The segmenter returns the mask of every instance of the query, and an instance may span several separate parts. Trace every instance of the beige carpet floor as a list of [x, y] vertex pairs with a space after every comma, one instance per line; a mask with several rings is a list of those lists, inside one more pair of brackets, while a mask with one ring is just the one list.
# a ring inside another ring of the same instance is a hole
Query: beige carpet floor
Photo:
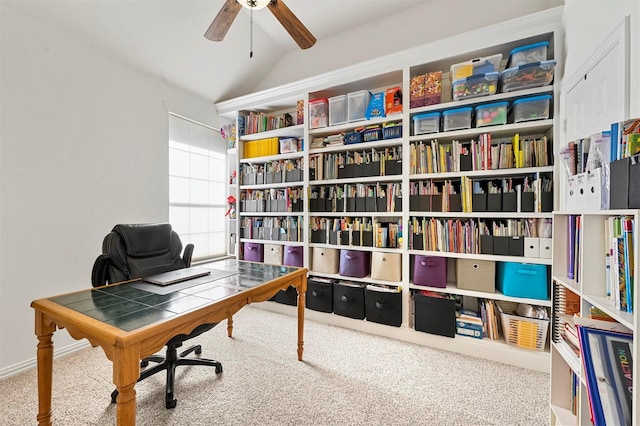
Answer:
[[[203, 354], [221, 360], [225, 372], [219, 377], [208, 367], [179, 367], [176, 394], [178, 407], [169, 411], [164, 406], [164, 375], [158, 375], [137, 384], [137, 421], [139, 425], [545, 425], [549, 423], [549, 375], [306, 320], [304, 362], [296, 361], [296, 321], [293, 317], [246, 306], [234, 318], [234, 339], [226, 338], [226, 322], [196, 340], [203, 345]], [[55, 425], [115, 425], [115, 406], [110, 403], [111, 383], [111, 365], [100, 348], [88, 348], [54, 361], [53, 419]], [[36, 425], [37, 403], [36, 370], [28, 370], [0, 382], [0, 393], [3, 397], [0, 415], [0, 425]]]

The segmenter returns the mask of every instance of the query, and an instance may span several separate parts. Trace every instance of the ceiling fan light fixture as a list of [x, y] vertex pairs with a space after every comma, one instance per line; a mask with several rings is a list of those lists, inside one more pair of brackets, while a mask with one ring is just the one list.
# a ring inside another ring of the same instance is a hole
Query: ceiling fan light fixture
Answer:
[[241, 5], [246, 8], [252, 10], [259, 10], [264, 8], [270, 4], [271, 0], [238, 0]]

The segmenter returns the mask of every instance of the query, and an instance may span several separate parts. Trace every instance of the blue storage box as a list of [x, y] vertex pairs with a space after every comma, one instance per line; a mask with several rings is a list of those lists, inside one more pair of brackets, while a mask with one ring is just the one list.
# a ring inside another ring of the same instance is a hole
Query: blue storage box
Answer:
[[547, 53], [549, 42], [545, 41], [541, 42], [535, 43], [516, 48], [511, 51], [507, 64], [507, 68], [523, 65], [536, 62], [542, 62], [547, 60]]
[[548, 265], [531, 264], [512, 262], [497, 262], [496, 269], [496, 286], [499, 291], [506, 296], [528, 298], [545, 300], [549, 300], [549, 284]]

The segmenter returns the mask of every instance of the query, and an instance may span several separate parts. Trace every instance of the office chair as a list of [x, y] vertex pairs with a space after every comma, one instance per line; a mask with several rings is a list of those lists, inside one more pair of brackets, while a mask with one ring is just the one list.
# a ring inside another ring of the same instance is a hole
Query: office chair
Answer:
[[[178, 235], [167, 222], [155, 224], [119, 224], [103, 239], [102, 253], [95, 261], [92, 272], [92, 285], [96, 287], [137, 278], [141, 278], [190, 266], [194, 245], [189, 243], [181, 256], [182, 244]], [[222, 364], [216, 360], [186, 357], [192, 353], [200, 355], [202, 351], [201, 345], [193, 345], [178, 354], [177, 349], [185, 342], [213, 328], [217, 323], [199, 325], [189, 335], [181, 334], [173, 337], [166, 344], [166, 352], [164, 356], [154, 355], [141, 360], [141, 368], [146, 368], [151, 361], [157, 364], [142, 371], [138, 381], [143, 380], [163, 370], [167, 370], [165, 400], [166, 409], [174, 408], [178, 402], [174, 397], [175, 368], [181, 365], [201, 365], [214, 367], [216, 375], [222, 373]], [[115, 404], [118, 393], [117, 388], [111, 395], [111, 402]]]

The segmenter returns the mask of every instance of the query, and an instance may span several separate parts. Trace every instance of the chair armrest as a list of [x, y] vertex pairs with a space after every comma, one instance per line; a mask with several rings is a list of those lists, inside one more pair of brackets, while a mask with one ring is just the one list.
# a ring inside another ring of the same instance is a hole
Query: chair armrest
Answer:
[[95, 261], [92, 270], [91, 278], [91, 282], [93, 287], [97, 287], [102, 286], [108, 284], [109, 269], [108, 269], [112, 262], [112, 257], [106, 254], [101, 254]]
[[185, 264], [185, 267], [190, 267], [192, 259], [193, 249], [194, 251], [194, 245], [192, 244], [187, 244], [185, 247], [183, 256], [183, 260]]

